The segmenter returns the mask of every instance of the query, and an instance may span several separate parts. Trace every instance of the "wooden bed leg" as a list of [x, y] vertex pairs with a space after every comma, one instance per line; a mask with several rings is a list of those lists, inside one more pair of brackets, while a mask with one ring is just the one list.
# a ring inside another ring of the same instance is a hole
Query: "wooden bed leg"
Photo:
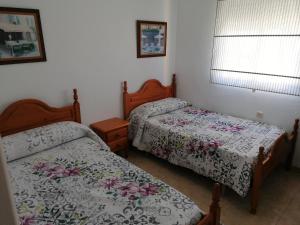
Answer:
[[212, 220], [211, 225], [220, 225], [220, 205], [219, 205], [221, 193], [221, 187], [218, 183], [214, 185], [212, 197], [212, 202], [210, 206], [209, 213], [212, 217]]
[[291, 149], [288, 155], [286, 162], [286, 169], [289, 170], [291, 169], [294, 156], [295, 152], [296, 143], [298, 134], [299, 124], [299, 119], [296, 119], [295, 122], [292, 134], [293, 137], [291, 141]]
[[260, 195], [260, 188], [262, 183], [263, 175], [263, 170], [264, 152], [264, 147], [260, 147], [259, 150], [259, 154], [257, 160], [256, 166], [254, 168], [253, 174], [253, 178], [251, 194], [251, 208], [250, 210], [251, 214], [256, 214], [258, 203]]
[[213, 188], [212, 197], [212, 202], [210, 206], [208, 214], [207, 214], [196, 224], [199, 225], [220, 225], [220, 208], [219, 204], [221, 193], [221, 185], [217, 183], [216, 183]]

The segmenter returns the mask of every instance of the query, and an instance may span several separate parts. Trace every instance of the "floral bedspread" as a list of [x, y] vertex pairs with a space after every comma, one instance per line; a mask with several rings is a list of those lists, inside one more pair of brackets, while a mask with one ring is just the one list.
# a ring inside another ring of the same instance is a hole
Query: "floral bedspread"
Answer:
[[118, 156], [107, 150], [107, 146], [100, 141], [87, 135], [49, 149], [12, 161], [8, 163], [18, 213], [21, 225], [93, 225], [110, 224], [114, 225], [133, 224], [149, 225], [154, 224], [195, 224], [203, 215], [199, 208], [188, 198], [174, 189]]
[[[204, 110], [183, 103], [184, 101], [177, 99], [165, 99], [137, 107], [131, 114], [130, 119], [130, 137], [133, 141], [133, 145], [141, 150], [149, 152], [174, 164], [191, 169], [200, 174], [206, 176], [231, 188], [244, 198], [249, 191], [252, 174], [252, 168], [256, 160], [260, 146], [264, 146], [267, 153], [274, 142], [284, 131], [274, 126], [262, 123], [234, 117]], [[171, 106], [172, 110], [168, 110]]]

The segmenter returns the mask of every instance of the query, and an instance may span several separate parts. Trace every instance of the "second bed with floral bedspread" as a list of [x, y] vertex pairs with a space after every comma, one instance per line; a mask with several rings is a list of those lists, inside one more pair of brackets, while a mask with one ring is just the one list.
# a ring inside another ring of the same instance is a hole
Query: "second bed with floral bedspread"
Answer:
[[123, 159], [110, 152], [102, 140], [86, 127], [72, 122], [64, 122], [24, 132], [3, 138], [4, 148], [8, 161], [18, 213], [21, 225], [59, 225], [64, 224], [73, 225], [89, 225], [112, 224], [116, 225], [131, 224], [149, 225], [154, 224], [195, 224], [204, 216], [199, 208], [189, 199], [179, 192]]
[[274, 126], [263, 123], [242, 119], [205, 110], [191, 106], [185, 101], [173, 97], [158, 101], [144, 104], [131, 111], [129, 132], [130, 137], [133, 141], [133, 145], [139, 149], [149, 152], [174, 164], [191, 169], [200, 174], [211, 178], [216, 181], [226, 185], [234, 190], [241, 196], [246, 196], [250, 187], [252, 172], [252, 167], [256, 160], [260, 146], [265, 147], [267, 153], [272, 145], [276, 140], [284, 131]]

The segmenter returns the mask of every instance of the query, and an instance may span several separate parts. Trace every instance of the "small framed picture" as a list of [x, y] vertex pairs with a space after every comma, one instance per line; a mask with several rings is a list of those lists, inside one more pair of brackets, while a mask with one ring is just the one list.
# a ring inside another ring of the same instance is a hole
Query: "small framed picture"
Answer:
[[0, 7], [0, 65], [7, 64], [38, 62], [46, 61], [46, 56], [44, 43], [39, 10], [35, 9], [30, 9], [10, 8]]
[[151, 57], [155, 57], [166, 56], [167, 40], [167, 23], [165, 22], [147, 21], [137, 21], [137, 58]]

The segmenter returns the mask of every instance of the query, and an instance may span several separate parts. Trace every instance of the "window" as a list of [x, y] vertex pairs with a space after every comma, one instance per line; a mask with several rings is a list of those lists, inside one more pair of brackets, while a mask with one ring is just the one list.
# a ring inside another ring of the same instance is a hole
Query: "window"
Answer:
[[225, 85], [279, 93], [300, 96], [300, 0], [218, 0], [213, 53], [211, 69], [211, 82], [217, 84]]

